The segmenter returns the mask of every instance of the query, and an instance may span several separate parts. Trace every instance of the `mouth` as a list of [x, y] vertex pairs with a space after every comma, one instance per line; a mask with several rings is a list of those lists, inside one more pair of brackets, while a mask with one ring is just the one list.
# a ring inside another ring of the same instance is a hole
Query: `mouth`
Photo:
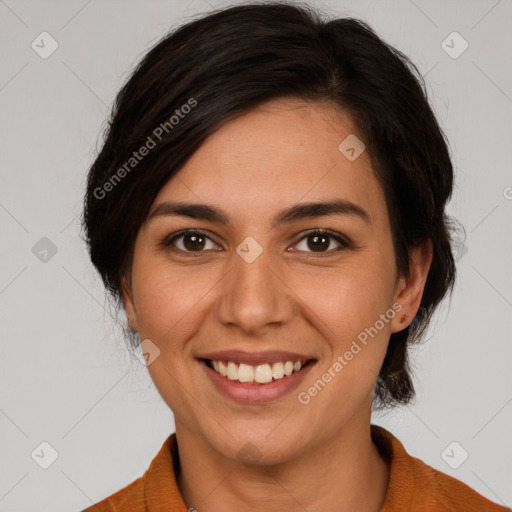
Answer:
[[267, 384], [281, 379], [285, 379], [291, 375], [300, 371], [307, 365], [313, 363], [312, 359], [303, 361], [299, 360], [293, 361], [292, 360], [254, 365], [232, 361], [224, 361], [220, 360], [204, 359], [204, 363], [218, 374], [232, 381], [241, 383], [254, 384]]
[[237, 402], [258, 403], [273, 401], [285, 396], [297, 387], [318, 360], [308, 355], [285, 352], [269, 352], [254, 354], [238, 351], [226, 351], [212, 354], [205, 354], [197, 359], [207, 376], [213, 384], [215, 389], [225, 396]]

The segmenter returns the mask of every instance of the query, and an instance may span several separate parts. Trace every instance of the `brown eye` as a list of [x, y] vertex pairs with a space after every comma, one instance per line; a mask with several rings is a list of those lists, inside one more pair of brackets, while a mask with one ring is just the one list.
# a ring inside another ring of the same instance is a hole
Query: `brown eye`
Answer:
[[183, 232], [168, 239], [164, 243], [165, 246], [172, 246], [175, 248], [184, 252], [194, 252], [198, 253], [210, 249], [216, 249], [217, 246], [208, 236], [200, 232], [192, 231], [190, 232]]
[[204, 248], [206, 241], [205, 237], [201, 235], [192, 234], [188, 234], [183, 236], [183, 244], [187, 250], [193, 251], [197, 250], [201, 250]]
[[297, 250], [309, 253], [317, 253], [320, 255], [333, 253], [346, 248], [350, 248], [351, 244], [348, 239], [345, 239], [342, 235], [323, 230], [316, 230], [306, 234], [296, 245]]
[[307, 236], [308, 246], [311, 250], [316, 252], [321, 251], [329, 248], [330, 242], [329, 237], [322, 235]]

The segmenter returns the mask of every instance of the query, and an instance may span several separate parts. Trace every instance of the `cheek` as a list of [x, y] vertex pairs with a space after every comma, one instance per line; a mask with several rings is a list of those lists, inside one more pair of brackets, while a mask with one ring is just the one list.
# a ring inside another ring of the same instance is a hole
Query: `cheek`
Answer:
[[218, 280], [212, 274], [198, 268], [183, 268], [178, 271], [166, 263], [153, 260], [151, 265], [134, 267], [133, 276], [133, 285], [141, 336], [167, 343], [171, 339], [180, 339], [180, 333], [187, 333], [197, 321], [197, 316], [200, 312], [203, 304], [208, 300], [208, 291], [214, 290], [215, 284]]
[[165, 402], [178, 416], [188, 418], [190, 424], [201, 423], [199, 419], [191, 419], [190, 394], [196, 395], [192, 374], [195, 363], [191, 354], [192, 344], [188, 342], [193, 339], [203, 322], [208, 309], [211, 308], [211, 295], [215, 290], [215, 285], [220, 277], [196, 268], [181, 269], [171, 268], [168, 263], [152, 260], [147, 255], [146, 260], [142, 256], [139, 261], [152, 261], [148, 266], [133, 266], [133, 287], [137, 305], [137, 314], [141, 340], [150, 339], [160, 350], [158, 358], [147, 368], [153, 382]]
[[[300, 390], [306, 394], [305, 399], [315, 399], [316, 404], [332, 411], [331, 423], [335, 424], [368, 399], [371, 395], [388, 347], [391, 323], [395, 313], [391, 306], [392, 300], [392, 280], [384, 274], [375, 273], [370, 276], [367, 272], [363, 275], [351, 271], [334, 273], [320, 280], [310, 281], [303, 276], [299, 293], [303, 300], [305, 314], [326, 342], [324, 356], [315, 379], [308, 388]], [[324, 385], [318, 379], [329, 383]], [[315, 282], [317, 286], [311, 286]]]
[[[342, 265], [335, 269], [315, 269], [305, 270], [297, 274], [290, 286], [304, 306], [304, 314], [311, 318], [334, 348], [341, 350], [367, 328], [371, 327], [391, 306], [394, 293], [394, 267], [388, 268], [381, 262], [372, 262], [372, 258], [366, 258], [366, 261]], [[385, 331], [390, 326], [386, 323]]]

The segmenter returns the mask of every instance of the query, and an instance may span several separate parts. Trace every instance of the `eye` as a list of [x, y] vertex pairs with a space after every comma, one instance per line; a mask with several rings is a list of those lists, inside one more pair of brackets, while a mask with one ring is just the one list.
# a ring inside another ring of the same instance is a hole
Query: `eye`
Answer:
[[164, 240], [163, 244], [167, 247], [172, 246], [175, 248], [184, 252], [202, 252], [206, 250], [219, 250], [215, 248], [218, 247], [208, 235], [200, 231], [185, 231], [171, 236]]
[[[316, 254], [317, 256], [330, 255], [330, 254], [353, 246], [352, 242], [341, 234], [323, 229], [315, 229], [303, 235], [299, 242], [294, 245], [293, 251], [298, 251]], [[210, 250], [223, 250], [207, 234], [201, 231], [193, 230], [189, 230], [170, 235], [161, 243], [165, 246], [186, 253], [201, 253]]]
[[346, 238], [340, 234], [328, 230], [317, 229], [305, 234], [295, 246], [300, 251], [316, 253], [330, 253], [351, 247], [351, 242]]

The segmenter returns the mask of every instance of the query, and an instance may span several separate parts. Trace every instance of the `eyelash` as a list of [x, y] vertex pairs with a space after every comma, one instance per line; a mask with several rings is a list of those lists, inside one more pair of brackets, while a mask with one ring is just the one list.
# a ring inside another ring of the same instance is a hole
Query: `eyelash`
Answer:
[[[330, 239], [333, 239], [340, 244], [337, 248], [321, 252], [316, 253], [312, 251], [296, 251], [299, 252], [304, 252], [315, 257], [323, 257], [332, 255], [333, 253], [341, 250], [354, 248], [354, 244], [346, 237], [331, 230], [317, 228], [303, 234], [302, 237], [293, 245], [296, 245], [307, 238], [315, 236], [325, 236]], [[205, 250], [195, 251], [189, 251], [177, 248], [172, 244], [177, 240], [187, 235], [200, 235], [215, 244], [218, 245], [208, 234], [200, 230], [185, 230], [169, 236], [162, 243], [163, 246], [188, 255], [200, 254], [206, 251]]]

